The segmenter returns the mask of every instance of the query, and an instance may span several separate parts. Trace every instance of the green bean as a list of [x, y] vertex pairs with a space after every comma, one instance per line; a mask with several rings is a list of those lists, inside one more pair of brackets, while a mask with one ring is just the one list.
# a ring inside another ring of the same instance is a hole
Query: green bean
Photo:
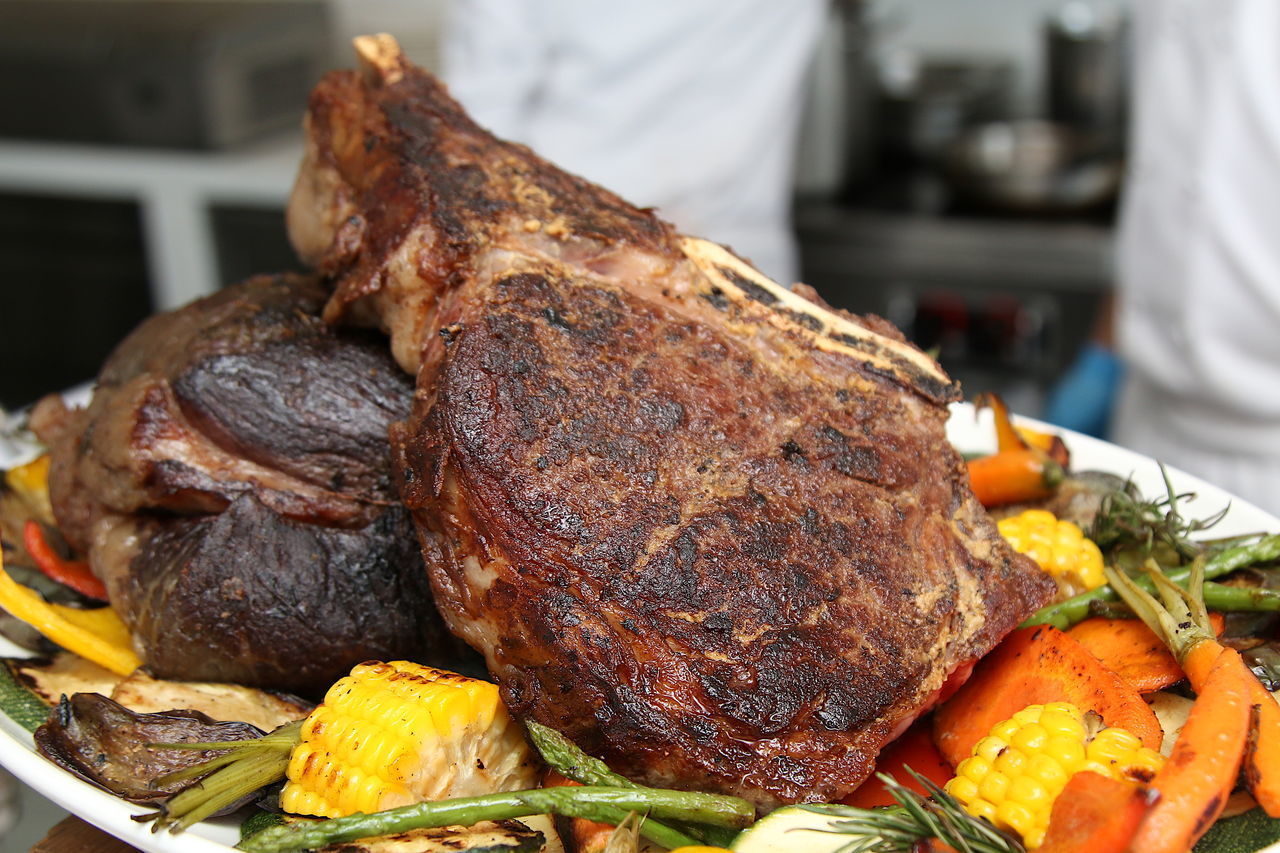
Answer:
[[568, 778], [585, 785], [631, 788], [641, 788], [642, 786], [611, 770], [604, 762], [585, 753], [560, 732], [531, 720], [527, 725], [531, 741], [547, 765]]
[[[1231, 586], [1207, 581], [1202, 588], [1207, 609], [1220, 612], [1261, 612], [1280, 611], [1280, 589], [1268, 589], [1260, 587]], [[1124, 602], [1095, 600], [1089, 604], [1089, 616], [1112, 619], [1126, 619], [1137, 618]]]
[[[634, 789], [614, 787], [585, 786], [546, 788], [420, 803], [371, 814], [358, 814], [327, 820], [292, 823], [268, 828], [240, 842], [239, 849], [253, 853], [283, 853], [287, 851], [316, 849], [333, 843], [409, 831], [415, 829], [457, 825], [470, 826], [482, 821], [516, 818], [545, 813], [616, 823], [618, 811], [737, 828], [748, 825], [754, 818], [754, 807], [744, 800], [728, 796], [658, 789]], [[644, 820], [640, 833], [659, 844], [677, 846], [691, 843], [680, 833], [674, 833], [681, 838], [653, 837], [652, 821]]]
[[[1280, 558], [1280, 534], [1271, 534], [1251, 543], [1227, 548], [1211, 556], [1205, 564], [1205, 578], [1218, 577], [1247, 566]], [[1040, 609], [1023, 623], [1022, 627], [1046, 624], [1065, 630], [1090, 615], [1090, 603], [1096, 601], [1116, 601], [1118, 597], [1109, 585], [1103, 585], [1093, 590], [1073, 597], [1063, 602], [1052, 604]], [[1173, 581], [1185, 585], [1191, 571], [1186, 566], [1166, 570], [1166, 574]], [[1155, 588], [1148, 577], [1135, 577], [1135, 582], [1150, 593]]]
[[[561, 733], [549, 727], [530, 721], [527, 726], [531, 741], [548, 765], [570, 779], [584, 785], [607, 786], [640, 789], [644, 787], [611, 770], [606, 763], [587, 754]], [[715, 846], [728, 846], [737, 832], [719, 827], [678, 825], [678, 829]]]

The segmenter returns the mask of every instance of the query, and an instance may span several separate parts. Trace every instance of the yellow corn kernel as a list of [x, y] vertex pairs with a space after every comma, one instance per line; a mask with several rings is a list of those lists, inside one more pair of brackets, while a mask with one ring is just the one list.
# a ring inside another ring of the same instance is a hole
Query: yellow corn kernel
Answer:
[[1164, 759], [1124, 729], [1106, 728], [1090, 738], [1082, 711], [1068, 702], [1028, 706], [992, 727], [991, 733], [976, 743], [970, 756], [959, 763], [956, 776], [944, 788], [972, 815], [985, 818], [1000, 828], [1018, 833], [1029, 850], [1038, 847], [1043, 841], [1054, 801], [1074, 774], [1087, 769], [1115, 779], [1150, 780]]
[[533, 787], [537, 779], [523, 735], [502, 704], [496, 685], [409, 662], [368, 663], [356, 666], [349, 675], [331, 687], [324, 700], [304, 722], [287, 770], [280, 806], [288, 813], [340, 817], [358, 811], [368, 813], [411, 803]]
[[1084, 536], [1080, 528], [1072, 522], [1058, 519], [1051, 513], [1044, 510], [1028, 510], [998, 522], [999, 531], [1015, 550], [1030, 557], [1056, 581], [1063, 596], [1067, 597], [1093, 589], [1105, 583], [1102, 557], [1097, 545]]

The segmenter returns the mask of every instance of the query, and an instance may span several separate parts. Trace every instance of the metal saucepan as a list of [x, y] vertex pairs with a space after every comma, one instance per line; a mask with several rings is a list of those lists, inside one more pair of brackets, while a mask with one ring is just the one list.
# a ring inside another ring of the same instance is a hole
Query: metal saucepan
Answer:
[[1087, 210], [1112, 200], [1117, 192], [1123, 172], [1120, 158], [1088, 137], [1065, 126], [1039, 120], [997, 121], [976, 126], [959, 135], [947, 148], [940, 166], [957, 197], [967, 202], [998, 209], [1031, 212], [1069, 212]]

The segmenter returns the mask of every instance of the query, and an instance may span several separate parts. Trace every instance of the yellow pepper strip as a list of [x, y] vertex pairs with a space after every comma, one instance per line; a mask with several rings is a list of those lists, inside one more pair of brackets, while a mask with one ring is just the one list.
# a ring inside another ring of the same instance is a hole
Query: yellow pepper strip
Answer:
[[5, 570], [0, 556], [0, 606], [16, 618], [30, 625], [54, 643], [121, 676], [127, 676], [143, 664], [132, 648], [128, 630], [115, 612], [109, 608], [83, 610], [47, 603], [34, 591], [17, 583]]
[[42, 522], [51, 526], [56, 526], [48, 489], [48, 477], [51, 457], [46, 453], [23, 465], [5, 471], [5, 484], [25, 503], [28, 509]]

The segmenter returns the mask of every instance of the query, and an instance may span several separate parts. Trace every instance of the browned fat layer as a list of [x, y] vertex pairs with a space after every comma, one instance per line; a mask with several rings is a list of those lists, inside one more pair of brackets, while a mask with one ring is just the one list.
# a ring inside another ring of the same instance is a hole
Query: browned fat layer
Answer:
[[[893, 339], [863, 326], [857, 335], [840, 331], [840, 326], [855, 327], [855, 322], [843, 318], [820, 306], [789, 294], [754, 270], [750, 270], [738, 259], [720, 246], [691, 238], [684, 238], [684, 252], [707, 274], [708, 282], [699, 293], [717, 308], [736, 318], [748, 304], [753, 304], [825, 342], [860, 353], [866, 358], [858, 360], [872, 375], [894, 381], [934, 402], [948, 402], [959, 397], [958, 389], [937, 364], [899, 336]], [[732, 288], [738, 298], [725, 292], [724, 287]]]
[[777, 296], [765, 288], [742, 275], [738, 271], [722, 266], [717, 268], [720, 272], [724, 276], [740, 289], [751, 299], [765, 306], [773, 306], [779, 301]]

